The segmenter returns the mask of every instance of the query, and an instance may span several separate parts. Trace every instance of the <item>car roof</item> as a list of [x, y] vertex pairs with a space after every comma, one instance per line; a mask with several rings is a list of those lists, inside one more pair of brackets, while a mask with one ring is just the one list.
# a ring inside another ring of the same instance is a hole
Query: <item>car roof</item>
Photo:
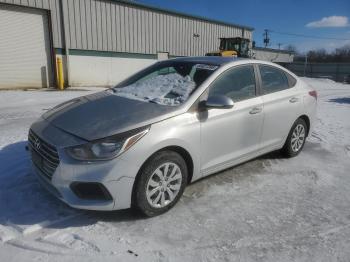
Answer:
[[170, 59], [170, 60], [182, 62], [202, 63], [207, 64], [211, 64], [221, 66], [221, 65], [236, 61], [243, 60], [245, 59], [243, 58], [230, 57], [212, 56], [204, 56], [200, 57], [185, 57]]
[[244, 65], [242, 64], [262, 64], [272, 66], [278, 68], [287, 72], [293, 76], [293, 78], [297, 76], [294, 74], [286, 68], [279, 65], [275, 63], [267, 61], [254, 59], [250, 58], [225, 57], [217, 56], [199, 56], [197, 57], [184, 57], [176, 58], [165, 60], [160, 61], [160, 63], [175, 62], [173, 61], [180, 62], [186, 62], [198, 64], [204, 64], [215, 65], [221, 67], [229, 64], [233, 65], [238, 64]]

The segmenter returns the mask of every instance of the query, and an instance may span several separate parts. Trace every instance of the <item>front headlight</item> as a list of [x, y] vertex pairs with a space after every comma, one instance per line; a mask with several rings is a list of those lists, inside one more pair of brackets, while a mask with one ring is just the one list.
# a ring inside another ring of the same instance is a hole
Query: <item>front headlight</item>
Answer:
[[149, 131], [149, 127], [146, 128], [133, 130], [125, 133], [101, 139], [82, 145], [71, 147], [67, 149], [68, 154], [75, 159], [80, 160], [90, 161], [103, 160], [109, 160], [114, 158], [118, 156], [127, 150], [132, 146], [140, 139]]

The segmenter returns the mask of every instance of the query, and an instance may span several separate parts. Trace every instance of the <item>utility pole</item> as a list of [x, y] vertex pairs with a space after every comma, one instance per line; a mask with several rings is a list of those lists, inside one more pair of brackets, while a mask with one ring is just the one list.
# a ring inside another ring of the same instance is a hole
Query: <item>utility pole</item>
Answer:
[[269, 31], [270, 30], [266, 29], [264, 31], [263, 37], [264, 35], [264, 42], [263, 40], [265, 47], [265, 48], [269, 45], [270, 41], [269, 35]]

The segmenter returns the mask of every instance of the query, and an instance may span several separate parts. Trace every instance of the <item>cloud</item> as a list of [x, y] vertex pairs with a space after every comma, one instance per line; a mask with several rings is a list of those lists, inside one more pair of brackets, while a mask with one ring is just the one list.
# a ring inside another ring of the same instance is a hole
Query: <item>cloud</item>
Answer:
[[324, 17], [320, 20], [311, 22], [307, 24], [306, 23], [306, 27], [313, 28], [332, 27], [345, 27], [349, 26], [348, 19], [348, 17], [344, 16], [331, 16], [327, 17]]

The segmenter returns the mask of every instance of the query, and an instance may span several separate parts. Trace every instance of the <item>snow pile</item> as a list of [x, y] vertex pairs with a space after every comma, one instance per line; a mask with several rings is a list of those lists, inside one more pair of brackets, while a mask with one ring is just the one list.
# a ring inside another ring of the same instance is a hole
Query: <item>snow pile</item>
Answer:
[[176, 73], [164, 75], [159, 75], [150, 78], [143, 81], [137, 82], [131, 85], [124, 87], [115, 89], [115, 94], [119, 96], [145, 101], [149, 101], [164, 105], [168, 105], [173, 106], [180, 104], [185, 101], [189, 96], [191, 92], [195, 87], [195, 82], [188, 76], [183, 77]]
[[333, 80], [329, 79], [317, 78], [312, 78], [302, 77], [300, 78], [310, 86], [319, 91], [322, 90], [329, 90], [329, 91], [337, 89], [345, 89], [349, 88], [349, 85], [344, 83], [336, 82]]

